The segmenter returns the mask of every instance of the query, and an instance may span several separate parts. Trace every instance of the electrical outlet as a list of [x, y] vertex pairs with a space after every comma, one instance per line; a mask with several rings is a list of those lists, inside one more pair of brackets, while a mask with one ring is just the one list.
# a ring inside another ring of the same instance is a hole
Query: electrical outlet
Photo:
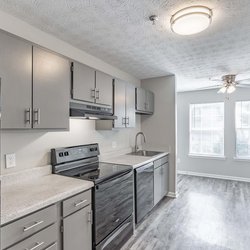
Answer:
[[16, 157], [14, 153], [12, 154], [6, 154], [5, 157], [6, 168], [12, 168], [16, 166]]

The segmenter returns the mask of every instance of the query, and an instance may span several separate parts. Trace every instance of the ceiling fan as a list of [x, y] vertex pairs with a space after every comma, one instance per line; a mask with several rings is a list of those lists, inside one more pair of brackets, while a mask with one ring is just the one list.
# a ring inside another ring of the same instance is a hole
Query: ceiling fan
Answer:
[[221, 84], [212, 86], [210, 87], [213, 88], [219, 87], [220, 88], [217, 93], [220, 93], [225, 94], [223, 93], [229, 94], [233, 93], [236, 89], [236, 87], [243, 87], [250, 88], [250, 78], [247, 79], [237, 80], [237, 75], [235, 74], [227, 74], [229, 75], [224, 75], [220, 78], [222, 79], [212, 79], [210, 78], [211, 81], [221, 82]]

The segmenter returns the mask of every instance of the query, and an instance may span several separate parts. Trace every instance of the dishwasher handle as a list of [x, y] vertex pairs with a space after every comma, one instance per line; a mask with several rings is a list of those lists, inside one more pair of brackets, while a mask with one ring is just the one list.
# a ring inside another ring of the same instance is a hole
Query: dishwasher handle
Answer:
[[[140, 167], [139, 166], [136, 170], [137, 173], [146, 172], [146, 171], [149, 172], [153, 172], [154, 169], [153, 168], [154, 165], [152, 161], [151, 163], [149, 163]], [[152, 168], [152, 170], [149, 170], [149, 168]]]

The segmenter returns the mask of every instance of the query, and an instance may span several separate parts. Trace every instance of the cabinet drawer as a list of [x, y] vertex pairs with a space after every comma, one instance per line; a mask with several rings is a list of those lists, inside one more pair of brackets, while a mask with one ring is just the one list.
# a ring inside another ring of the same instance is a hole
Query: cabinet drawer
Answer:
[[22, 240], [27, 237], [52, 224], [57, 221], [57, 214], [56, 205], [54, 205], [34, 213], [16, 221], [5, 226], [1, 228], [2, 240], [2, 245], [3, 249], [13, 244]]
[[57, 228], [56, 224], [53, 224], [53, 225], [26, 239], [10, 248], [7, 249], [10, 250], [40, 250], [57, 249], [55, 248], [51, 248], [56, 241], [57, 239]]
[[91, 203], [91, 190], [84, 192], [74, 196], [64, 201], [63, 202], [63, 217], [65, 217], [74, 212], [77, 211], [82, 208]]
[[56, 241], [55, 243], [54, 243], [45, 249], [46, 250], [57, 250], [58, 249], [58, 245]]

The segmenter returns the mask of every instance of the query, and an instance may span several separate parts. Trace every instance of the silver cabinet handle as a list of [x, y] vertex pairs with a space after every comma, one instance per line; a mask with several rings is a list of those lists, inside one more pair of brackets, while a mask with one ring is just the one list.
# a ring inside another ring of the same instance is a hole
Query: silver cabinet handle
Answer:
[[45, 249], [46, 250], [53, 249], [51, 248], [57, 245], [57, 242], [53, 243], [52, 245]]
[[97, 99], [96, 98], [96, 93], [95, 89], [91, 89], [91, 98]]
[[96, 89], [96, 98], [98, 101], [100, 97], [100, 93], [99, 89]]
[[33, 110], [34, 118], [34, 124], [40, 124], [40, 110], [41, 109], [37, 108]]
[[123, 117], [122, 120], [122, 125], [126, 125], [126, 117]]
[[126, 125], [129, 125], [129, 117], [127, 117], [127, 121]]
[[74, 204], [75, 207], [77, 207], [85, 203], [86, 202], [87, 202], [86, 198], [85, 200], [83, 200], [79, 202]]
[[29, 108], [25, 110], [25, 123], [27, 124], [31, 124], [31, 108]]
[[23, 230], [25, 232], [45, 222], [41, 220], [41, 221], [36, 222], [32, 225], [27, 227], [24, 227]]
[[35, 250], [36, 249], [44, 244], [44, 242], [39, 242], [41, 243], [37, 242], [35, 246], [29, 249], [27, 248], [24, 250]]
[[92, 211], [91, 211], [89, 212], [88, 213], [88, 222], [92, 224], [92, 217], [93, 219]]

